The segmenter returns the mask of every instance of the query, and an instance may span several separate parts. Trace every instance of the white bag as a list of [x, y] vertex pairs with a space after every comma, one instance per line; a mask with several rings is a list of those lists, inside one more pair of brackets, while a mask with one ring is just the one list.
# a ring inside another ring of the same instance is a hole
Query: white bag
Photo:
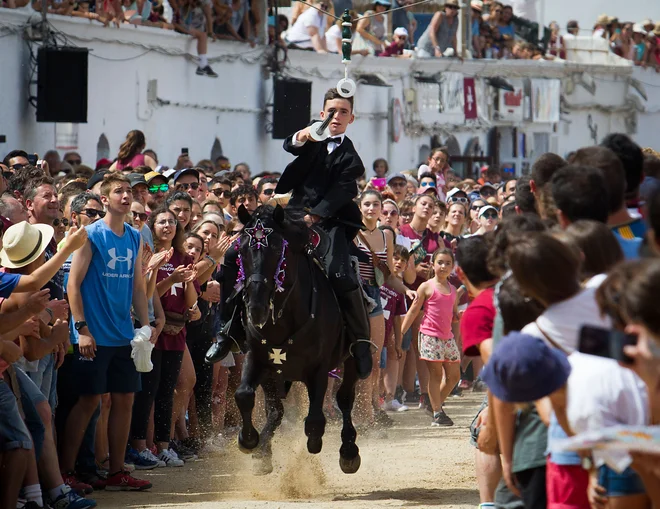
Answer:
[[131, 342], [132, 350], [131, 357], [134, 361], [136, 368], [138, 372], [148, 372], [152, 371], [153, 367], [151, 360], [151, 353], [154, 347], [154, 345], [150, 342], [151, 332], [151, 326], [145, 326], [134, 330], [134, 338]]

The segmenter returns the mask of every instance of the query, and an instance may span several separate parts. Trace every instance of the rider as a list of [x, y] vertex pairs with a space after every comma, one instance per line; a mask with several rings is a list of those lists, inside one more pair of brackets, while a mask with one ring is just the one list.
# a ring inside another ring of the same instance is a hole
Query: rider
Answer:
[[[344, 98], [333, 88], [325, 94], [321, 119], [325, 119], [334, 112], [334, 117], [329, 125], [331, 136], [323, 142], [315, 142], [311, 136], [309, 126], [288, 137], [284, 143], [284, 150], [298, 157], [288, 165], [281, 177], [275, 193], [293, 193], [287, 207], [303, 212], [308, 224], [315, 224], [326, 233], [330, 241], [330, 247], [324, 261], [328, 275], [340, 305], [349, 332], [348, 337], [351, 343], [351, 353], [355, 359], [358, 376], [363, 379], [368, 377], [372, 368], [372, 361], [369, 322], [366, 308], [355, 270], [351, 267], [349, 250], [354, 238], [363, 225], [359, 208], [354, 201], [358, 194], [357, 179], [364, 174], [365, 168], [352, 143], [344, 134], [348, 126], [354, 121], [353, 108], [353, 97]], [[231, 348], [231, 341], [226, 334], [219, 339], [213, 360], [224, 358]]]

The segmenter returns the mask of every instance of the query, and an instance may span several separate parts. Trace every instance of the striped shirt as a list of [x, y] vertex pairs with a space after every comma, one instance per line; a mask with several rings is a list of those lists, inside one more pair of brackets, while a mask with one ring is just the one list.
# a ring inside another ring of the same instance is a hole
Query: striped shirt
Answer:
[[[359, 264], [359, 269], [360, 277], [364, 280], [371, 281], [375, 280], [375, 274], [372, 257], [371, 250], [363, 243], [359, 237], [357, 237], [357, 247], [370, 258], [368, 263], [360, 261]], [[374, 251], [381, 262], [388, 263], [385, 233], [381, 231], [384, 247], [382, 251]]]

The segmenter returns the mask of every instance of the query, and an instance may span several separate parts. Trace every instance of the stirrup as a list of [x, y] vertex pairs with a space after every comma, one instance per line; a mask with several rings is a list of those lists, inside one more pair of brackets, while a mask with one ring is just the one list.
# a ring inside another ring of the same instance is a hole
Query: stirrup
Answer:
[[371, 355], [375, 354], [378, 350], [377, 344], [376, 346], [371, 340], [363, 339], [357, 339], [355, 343], [351, 343], [349, 346], [349, 354], [354, 357], [353, 351], [352, 351], [355, 344], [361, 342], [365, 342], [370, 344], [371, 346]]

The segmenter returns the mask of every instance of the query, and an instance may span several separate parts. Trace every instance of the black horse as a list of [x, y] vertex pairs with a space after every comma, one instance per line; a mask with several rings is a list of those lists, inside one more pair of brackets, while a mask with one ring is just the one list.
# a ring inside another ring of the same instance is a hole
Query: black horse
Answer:
[[[307, 386], [309, 398], [309, 411], [305, 421], [308, 451], [314, 455], [321, 451], [326, 422], [323, 410], [324, 397], [327, 389], [329, 372], [343, 363], [343, 379], [337, 395], [337, 402], [343, 416], [342, 443], [340, 450], [340, 467], [344, 473], [356, 473], [361, 462], [356, 440], [357, 434], [351, 419], [357, 376], [354, 362], [349, 356], [349, 345], [344, 336], [344, 326], [339, 306], [328, 279], [312, 252], [310, 237], [311, 230], [301, 221], [294, 219], [290, 213], [278, 205], [259, 207], [252, 216], [241, 206], [237, 214], [244, 225], [239, 246], [239, 274], [236, 288], [243, 293], [243, 322], [246, 332], [246, 353], [240, 385], [234, 396], [242, 417], [242, 427], [238, 439], [239, 447], [245, 452], [254, 452], [254, 457], [261, 460], [260, 473], [270, 473], [272, 469], [271, 439], [283, 416], [283, 388], [294, 381], [301, 381]], [[267, 421], [260, 435], [253, 426], [252, 419], [256, 387], [264, 387]]]

